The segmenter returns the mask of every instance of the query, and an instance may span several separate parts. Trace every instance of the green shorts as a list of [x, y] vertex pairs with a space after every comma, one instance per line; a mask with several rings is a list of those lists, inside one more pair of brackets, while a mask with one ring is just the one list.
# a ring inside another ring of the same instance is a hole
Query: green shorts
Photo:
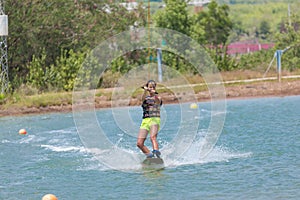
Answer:
[[143, 119], [141, 124], [140, 129], [144, 129], [148, 131], [150, 131], [150, 127], [153, 125], [158, 125], [158, 131], [160, 127], [160, 118], [158, 117], [151, 117], [149, 118], [145, 118]]

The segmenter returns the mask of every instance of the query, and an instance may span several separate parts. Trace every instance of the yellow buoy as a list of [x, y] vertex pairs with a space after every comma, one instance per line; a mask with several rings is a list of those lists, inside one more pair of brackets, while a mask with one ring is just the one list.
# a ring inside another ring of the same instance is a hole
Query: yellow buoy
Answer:
[[20, 129], [19, 132], [20, 135], [23, 135], [27, 134], [27, 131], [24, 129]]
[[58, 200], [58, 199], [55, 195], [51, 194], [45, 194], [47, 195], [43, 196], [42, 200]]
[[199, 106], [195, 103], [191, 103], [190, 105], [190, 109], [197, 109], [198, 107]]

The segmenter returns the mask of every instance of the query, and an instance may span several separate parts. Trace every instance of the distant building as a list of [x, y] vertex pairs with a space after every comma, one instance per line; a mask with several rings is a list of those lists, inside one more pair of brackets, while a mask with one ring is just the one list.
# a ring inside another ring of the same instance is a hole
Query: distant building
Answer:
[[190, 0], [192, 1], [188, 1], [188, 5], [198, 6], [202, 6], [207, 4], [211, 2], [211, 0]]
[[[197, 12], [201, 11], [204, 5], [205, 5], [211, 2], [211, 0], [190, 0], [192, 1], [187, 1], [187, 4], [191, 6], [194, 6], [194, 11]], [[119, 3], [122, 5], [127, 9], [131, 11], [132, 10], [136, 9], [138, 6], [138, 2], [137, 4], [136, 0], [127, 0], [127, 2], [125, 3]], [[150, 0], [150, 2], [164, 2], [161, 0]], [[164, 7], [164, 5], [161, 6]]]
[[245, 54], [258, 51], [265, 49], [269, 49], [274, 47], [274, 44], [272, 43], [263, 44], [257, 43], [249, 43], [241, 42], [237, 42], [228, 45], [227, 53], [230, 55]]

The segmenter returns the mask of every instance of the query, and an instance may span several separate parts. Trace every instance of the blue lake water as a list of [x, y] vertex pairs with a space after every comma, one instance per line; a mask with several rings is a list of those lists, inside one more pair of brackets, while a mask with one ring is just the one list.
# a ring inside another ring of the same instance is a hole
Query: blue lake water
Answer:
[[[55, 194], [60, 200], [137, 199], [263, 199], [300, 199], [300, 95], [291, 97], [265, 98], [242, 100], [227, 100], [226, 119], [222, 132], [213, 150], [204, 158], [196, 157], [199, 153], [197, 147], [201, 144], [211, 117], [210, 103], [198, 103], [200, 124], [196, 132], [194, 141], [185, 154], [185, 159], [179, 159], [166, 162], [166, 169], [159, 171], [146, 171], [141, 169], [133, 163], [132, 169], [122, 170], [112, 169], [104, 163], [92, 152], [87, 150], [84, 145], [75, 125], [72, 113], [35, 115], [16, 117], [0, 117], [0, 199], [11, 200], [25, 199], [32, 200], [39, 200], [47, 193]], [[136, 138], [124, 130], [120, 128], [113, 115], [111, 109], [103, 109], [96, 112], [100, 124], [105, 130], [108, 139], [114, 146], [125, 150], [129, 154], [139, 154], [139, 150], [135, 147]], [[178, 117], [180, 114], [179, 105], [164, 105], [163, 121], [161, 130], [159, 134], [159, 142], [164, 156], [164, 147], [171, 143], [174, 136], [174, 129], [180, 125]], [[141, 107], [131, 107], [132, 126], [136, 133], [140, 121]], [[19, 135], [17, 130], [24, 128], [28, 131], [28, 135]], [[122, 112], [122, 108], [115, 108], [113, 112], [118, 113]], [[114, 158], [122, 165], [122, 158]]]

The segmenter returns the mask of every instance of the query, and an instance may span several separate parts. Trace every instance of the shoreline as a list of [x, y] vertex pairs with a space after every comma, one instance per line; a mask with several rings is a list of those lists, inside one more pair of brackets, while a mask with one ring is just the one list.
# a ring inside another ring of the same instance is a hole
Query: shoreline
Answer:
[[[300, 80], [287, 80], [280, 82], [267, 82], [269, 81], [261, 82], [250, 83], [235, 85], [231, 84], [225, 85], [226, 99], [241, 99], [261, 98], [276, 97], [295, 96], [300, 95]], [[66, 113], [72, 111], [72, 104], [62, 105], [56, 106], [52, 105], [43, 107], [21, 107], [23, 108], [15, 107], [11, 107], [3, 110], [3, 106], [0, 106], [0, 117], [14, 116], [31, 115], [51, 113]], [[210, 95], [208, 91], [196, 93], [190, 100], [185, 98], [184, 97], [184, 101], [178, 100], [186, 94], [179, 94], [175, 96], [173, 95], [162, 93], [161, 94], [164, 104], [175, 104], [181, 102], [195, 102], [195, 98], [197, 102], [203, 102], [208, 101], [211, 99]], [[113, 101], [99, 97], [95, 99], [95, 109], [110, 108]], [[132, 106], [136, 106], [140, 105], [140, 101], [137, 99], [131, 99], [130, 102], [125, 104], [121, 102], [117, 103], [119, 106], [117, 107]]]

